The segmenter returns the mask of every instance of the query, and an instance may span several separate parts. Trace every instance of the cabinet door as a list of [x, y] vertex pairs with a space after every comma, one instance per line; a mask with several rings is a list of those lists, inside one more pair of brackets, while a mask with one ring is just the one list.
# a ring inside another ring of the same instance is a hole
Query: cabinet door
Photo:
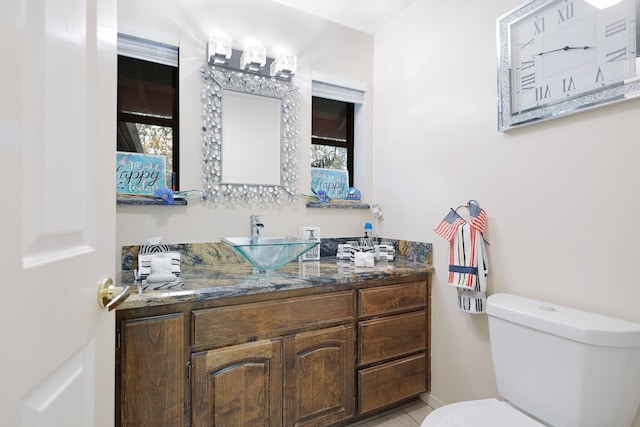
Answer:
[[139, 427], [173, 426], [184, 427], [184, 402], [186, 377], [185, 372], [184, 347], [184, 315], [180, 313], [176, 314], [121, 321], [120, 397], [116, 404], [120, 414], [116, 419], [116, 425]]
[[192, 426], [223, 427], [245, 427], [249, 426], [278, 427], [282, 425], [282, 339], [273, 339], [192, 354]]
[[354, 416], [354, 381], [355, 366], [354, 341], [354, 329], [352, 325], [347, 325], [298, 334], [285, 338], [285, 391], [284, 414], [285, 426], [326, 426]]

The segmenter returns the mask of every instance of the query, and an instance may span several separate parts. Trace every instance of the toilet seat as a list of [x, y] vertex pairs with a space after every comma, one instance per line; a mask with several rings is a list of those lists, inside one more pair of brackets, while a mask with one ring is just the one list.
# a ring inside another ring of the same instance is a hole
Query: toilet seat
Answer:
[[515, 426], [522, 427], [545, 427], [540, 423], [520, 412], [506, 402], [491, 398], [487, 399], [461, 402], [446, 405], [435, 410], [426, 417], [420, 427], [511, 427]]

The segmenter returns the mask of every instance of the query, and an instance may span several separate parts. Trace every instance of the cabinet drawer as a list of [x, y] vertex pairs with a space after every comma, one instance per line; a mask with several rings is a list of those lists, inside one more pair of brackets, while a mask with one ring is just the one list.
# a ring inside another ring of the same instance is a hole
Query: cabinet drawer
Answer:
[[418, 312], [391, 316], [359, 322], [359, 364], [364, 365], [382, 361], [419, 351], [426, 350], [426, 312], [423, 310]]
[[352, 291], [331, 294], [287, 299], [192, 311], [192, 346], [211, 345], [216, 347], [276, 336], [284, 335], [291, 331], [350, 321], [354, 320], [354, 295]]
[[426, 307], [426, 299], [427, 289], [426, 282], [422, 281], [420, 282], [414, 282], [359, 290], [359, 301], [360, 299], [359, 314], [361, 317], [365, 317], [388, 314], [396, 312], [422, 308]]
[[419, 394], [426, 391], [426, 358], [424, 354], [417, 355], [362, 370], [358, 372], [360, 413], [365, 413]]

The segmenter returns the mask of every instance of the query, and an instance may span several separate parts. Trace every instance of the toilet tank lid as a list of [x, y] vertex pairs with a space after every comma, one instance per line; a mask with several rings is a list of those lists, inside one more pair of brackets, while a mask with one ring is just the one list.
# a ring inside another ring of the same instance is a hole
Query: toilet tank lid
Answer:
[[487, 315], [499, 318], [562, 337], [587, 344], [616, 347], [640, 347], [640, 324], [558, 305], [508, 294], [496, 294], [489, 296], [487, 302]]

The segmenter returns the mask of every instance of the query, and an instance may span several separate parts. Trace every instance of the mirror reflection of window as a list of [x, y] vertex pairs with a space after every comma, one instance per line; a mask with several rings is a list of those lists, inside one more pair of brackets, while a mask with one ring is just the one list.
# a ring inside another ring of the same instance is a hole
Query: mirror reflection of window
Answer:
[[[158, 43], [135, 38], [128, 36], [119, 35], [118, 76], [118, 95], [117, 100], [118, 112], [117, 151], [134, 152], [166, 156], [167, 182], [175, 190], [179, 190], [179, 140], [177, 48], [175, 48], [175, 64], [170, 60], [168, 64], [165, 57], [161, 58], [164, 63], [155, 62], [152, 52], [158, 49], [145, 49], [147, 45], [154, 46]], [[127, 55], [133, 50], [133, 56]], [[144, 54], [138, 54], [137, 49]]]
[[319, 168], [349, 170], [349, 183], [353, 186], [354, 144], [354, 103], [323, 98], [313, 96], [312, 101], [312, 153], [311, 166]]

